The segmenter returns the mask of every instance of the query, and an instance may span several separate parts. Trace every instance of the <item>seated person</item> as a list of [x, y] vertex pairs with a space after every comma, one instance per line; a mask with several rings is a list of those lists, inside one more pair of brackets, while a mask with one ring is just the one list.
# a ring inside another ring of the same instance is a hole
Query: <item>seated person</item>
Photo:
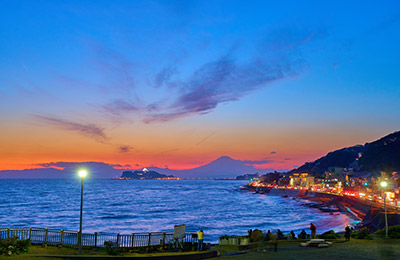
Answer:
[[284, 239], [284, 235], [283, 234], [280, 230], [280, 229], [277, 230], [278, 240], [283, 240]]
[[307, 237], [307, 235], [304, 229], [303, 229], [299, 235], [298, 236], [299, 239], [306, 239]]

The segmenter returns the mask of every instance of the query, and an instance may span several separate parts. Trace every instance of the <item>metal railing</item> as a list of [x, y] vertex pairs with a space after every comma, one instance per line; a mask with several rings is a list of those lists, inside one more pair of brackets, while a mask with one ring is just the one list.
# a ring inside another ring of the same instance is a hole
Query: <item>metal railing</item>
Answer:
[[[134, 233], [130, 234], [118, 234], [100, 233], [94, 232], [96, 233], [82, 233], [82, 247], [104, 247], [104, 241], [111, 241], [115, 243], [116, 247], [131, 248], [159, 246], [164, 246], [174, 240], [174, 236], [173, 232]], [[78, 231], [27, 227], [17, 227], [15, 228], [0, 228], [0, 239], [4, 239], [14, 237], [18, 239], [30, 239], [32, 244], [59, 245], [69, 247], [78, 247]], [[187, 232], [183, 238], [183, 242], [197, 242], [197, 236], [195, 232]]]

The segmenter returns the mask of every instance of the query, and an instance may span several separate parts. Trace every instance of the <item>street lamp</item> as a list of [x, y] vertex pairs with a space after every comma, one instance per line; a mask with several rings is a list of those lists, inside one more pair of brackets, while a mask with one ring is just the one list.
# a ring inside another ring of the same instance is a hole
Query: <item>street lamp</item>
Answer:
[[87, 171], [83, 169], [79, 170], [78, 174], [81, 179], [81, 196], [80, 213], [80, 227], [78, 235], [78, 240], [79, 254], [83, 253], [82, 252], [82, 221], [83, 203], [83, 181], [87, 174]]
[[386, 188], [388, 184], [386, 181], [382, 181], [380, 184], [381, 186], [384, 190], [384, 204], [385, 220], [385, 230], [386, 238], [388, 238], [388, 223], [387, 216], [386, 199]]

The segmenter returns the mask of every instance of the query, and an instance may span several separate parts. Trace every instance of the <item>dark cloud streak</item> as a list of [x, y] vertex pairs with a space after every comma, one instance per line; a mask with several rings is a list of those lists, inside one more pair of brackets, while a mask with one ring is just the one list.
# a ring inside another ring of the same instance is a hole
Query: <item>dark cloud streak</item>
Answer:
[[211, 133], [204, 138], [199, 142], [195, 145], [199, 145], [203, 143], [208, 139], [215, 134], [216, 131], [215, 131]]
[[131, 151], [133, 147], [129, 146], [120, 146], [119, 148], [118, 146], [118, 151], [121, 153], [127, 153]]
[[53, 126], [64, 130], [73, 131], [80, 134], [94, 139], [99, 142], [104, 143], [108, 141], [108, 138], [105, 133], [103, 128], [95, 124], [86, 124], [74, 122], [62, 119], [46, 116], [38, 115], [34, 115], [35, 118], [39, 119], [39, 121], [45, 124]]

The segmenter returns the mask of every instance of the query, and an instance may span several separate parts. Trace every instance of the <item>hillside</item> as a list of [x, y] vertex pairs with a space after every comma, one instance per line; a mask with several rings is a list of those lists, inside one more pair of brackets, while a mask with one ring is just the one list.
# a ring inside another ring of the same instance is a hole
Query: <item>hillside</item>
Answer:
[[378, 140], [371, 143], [367, 143], [364, 145], [364, 149], [363, 156], [359, 160], [360, 170], [365, 171], [393, 170], [400, 170], [400, 131], [388, 135]]
[[330, 152], [325, 156], [320, 158], [313, 162], [308, 162], [298, 168], [291, 171], [292, 172], [307, 172], [312, 174], [318, 176], [322, 175], [325, 171], [327, 171], [329, 167], [339, 167], [346, 168], [358, 158], [359, 154], [364, 151], [364, 146], [360, 145], [351, 147], [345, 148], [331, 152]]
[[308, 172], [313, 175], [320, 176], [331, 167], [335, 167], [352, 168], [356, 171], [365, 171], [378, 172], [384, 170], [400, 170], [400, 130], [373, 142], [340, 149], [329, 153], [326, 155], [312, 162], [308, 162], [301, 166], [289, 172], [291, 173], [298, 172]]

